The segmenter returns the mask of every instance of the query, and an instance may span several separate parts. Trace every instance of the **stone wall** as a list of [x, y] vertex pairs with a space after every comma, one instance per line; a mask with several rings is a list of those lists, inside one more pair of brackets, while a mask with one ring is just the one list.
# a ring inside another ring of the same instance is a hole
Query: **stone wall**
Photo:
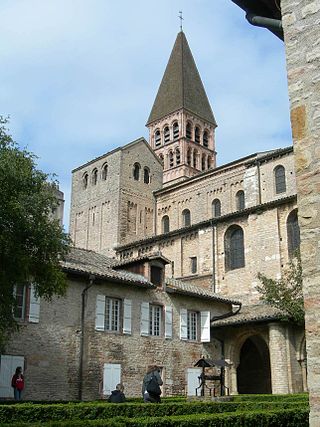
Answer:
[[320, 124], [320, 45], [319, 40], [320, 2], [316, 0], [281, 0], [285, 39], [292, 131], [294, 144], [300, 228], [301, 232], [301, 251], [304, 276], [304, 293], [306, 313], [306, 332], [308, 363], [308, 382], [311, 408], [310, 417], [310, 426], [317, 427], [320, 423], [320, 323], [319, 308], [320, 290], [319, 286], [320, 278], [319, 266], [320, 262], [319, 230], [320, 218], [319, 177], [320, 159], [319, 152]]

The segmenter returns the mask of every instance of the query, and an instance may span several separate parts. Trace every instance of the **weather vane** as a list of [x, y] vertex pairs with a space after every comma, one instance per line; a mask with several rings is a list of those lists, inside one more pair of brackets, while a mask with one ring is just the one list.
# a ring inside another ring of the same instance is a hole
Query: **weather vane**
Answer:
[[182, 31], [182, 22], [184, 18], [182, 16], [182, 11], [179, 11], [180, 26], [180, 30]]

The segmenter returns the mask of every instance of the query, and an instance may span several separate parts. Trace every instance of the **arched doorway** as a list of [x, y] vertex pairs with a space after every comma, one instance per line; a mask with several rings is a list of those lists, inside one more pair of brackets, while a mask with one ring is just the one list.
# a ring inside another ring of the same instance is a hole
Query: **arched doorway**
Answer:
[[271, 376], [269, 350], [268, 346], [262, 338], [258, 336], [252, 336], [246, 340], [242, 346], [240, 353], [240, 362], [237, 371], [238, 394], [248, 394], [271, 393]]

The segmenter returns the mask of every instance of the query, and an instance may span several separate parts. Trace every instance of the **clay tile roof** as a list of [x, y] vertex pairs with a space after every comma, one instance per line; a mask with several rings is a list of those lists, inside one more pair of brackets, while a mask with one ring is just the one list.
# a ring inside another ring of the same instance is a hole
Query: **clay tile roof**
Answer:
[[156, 287], [144, 277], [137, 274], [125, 271], [119, 270], [116, 271], [112, 268], [116, 261], [116, 260], [89, 250], [72, 247], [69, 253], [63, 261], [61, 261], [61, 265], [64, 271], [81, 275], [85, 274], [89, 275], [93, 275], [99, 278], [119, 282], [123, 282], [145, 287]]
[[224, 319], [216, 320], [211, 322], [211, 326], [215, 328], [220, 327], [232, 326], [245, 324], [250, 323], [264, 322], [268, 321], [279, 320], [283, 317], [284, 313], [281, 311], [268, 305], [262, 304], [258, 304], [254, 305], [242, 306], [240, 312], [232, 316], [228, 317]]
[[159, 119], [179, 109], [184, 108], [216, 126], [215, 119], [191, 51], [185, 35], [181, 30], [178, 34], [156, 97], [147, 124]]
[[211, 299], [219, 302], [240, 305], [239, 301], [237, 301], [226, 298], [214, 293], [187, 282], [171, 278], [166, 278], [166, 291], [169, 293], [174, 293], [188, 295], [196, 297], [207, 299]]
[[120, 260], [114, 260], [115, 262], [113, 266], [113, 268], [118, 268], [119, 266], [123, 266], [139, 262], [155, 260], [161, 260], [166, 264], [170, 264], [171, 262], [168, 258], [164, 257], [161, 252], [155, 252], [149, 254], [143, 255], [139, 257], [132, 258]]

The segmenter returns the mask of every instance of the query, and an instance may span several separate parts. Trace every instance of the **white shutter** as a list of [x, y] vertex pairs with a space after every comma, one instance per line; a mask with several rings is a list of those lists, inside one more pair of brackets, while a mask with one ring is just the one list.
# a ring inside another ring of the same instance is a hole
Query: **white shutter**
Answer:
[[106, 395], [110, 395], [112, 390], [115, 390], [118, 383], [121, 383], [121, 365], [119, 364], [109, 364], [105, 363], [104, 365], [103, 378], [103, 394]]
[[124, 304], [123, 317], [123, 333], [125, 334], [129, 334], [129, 336], [132, 332], [131, 327], [132, 305], [132, 301], [128, 299], [124, 299], [123, 304]]
[[183, 340], [187, 340], [187, 309], [180, 309], [180, 339]]
[[40, 298], [35, 296], [35, 286], [31, 283], [30, 290], [30, 295], [29, 314], [29, 322], [35, 323], [39, 323], [40, 307]]
[[96, 320], [95, 329], [101, 331], [103, 331], [105, 327], [105, 296], [103, 295], [97, 295], [96, 304]]
[[201, 342], [210, 342], [210, 311], [201, 311]]
[[150, 335], [149, 334], [149, 303], [147, 302], [142, 302], [141, 305], [141, 314], [140, 331], [141, 335], [146, 336]]
[[172, 306], [165, 306], [165, 338], [172, 338]]
[[13, 389], [11, 386], [11, 380], [14, 373], [17, 367], [21, 366], [24, 371], [24, 358], [25, 357], [21, 356], [1, 355], [0, 366], [0, 398], [8, 398], [13, 399]]
[[[199, 386], [200, 384], [199, 377], [202, 373], [202, 369], [200, 368], [188, 368], [187, 371], [187, 396], [196, 396], [196, 390]], [[199, 388], [197, 391], [197, 395], [200, 396], [200, 394], [201, 390]]]

